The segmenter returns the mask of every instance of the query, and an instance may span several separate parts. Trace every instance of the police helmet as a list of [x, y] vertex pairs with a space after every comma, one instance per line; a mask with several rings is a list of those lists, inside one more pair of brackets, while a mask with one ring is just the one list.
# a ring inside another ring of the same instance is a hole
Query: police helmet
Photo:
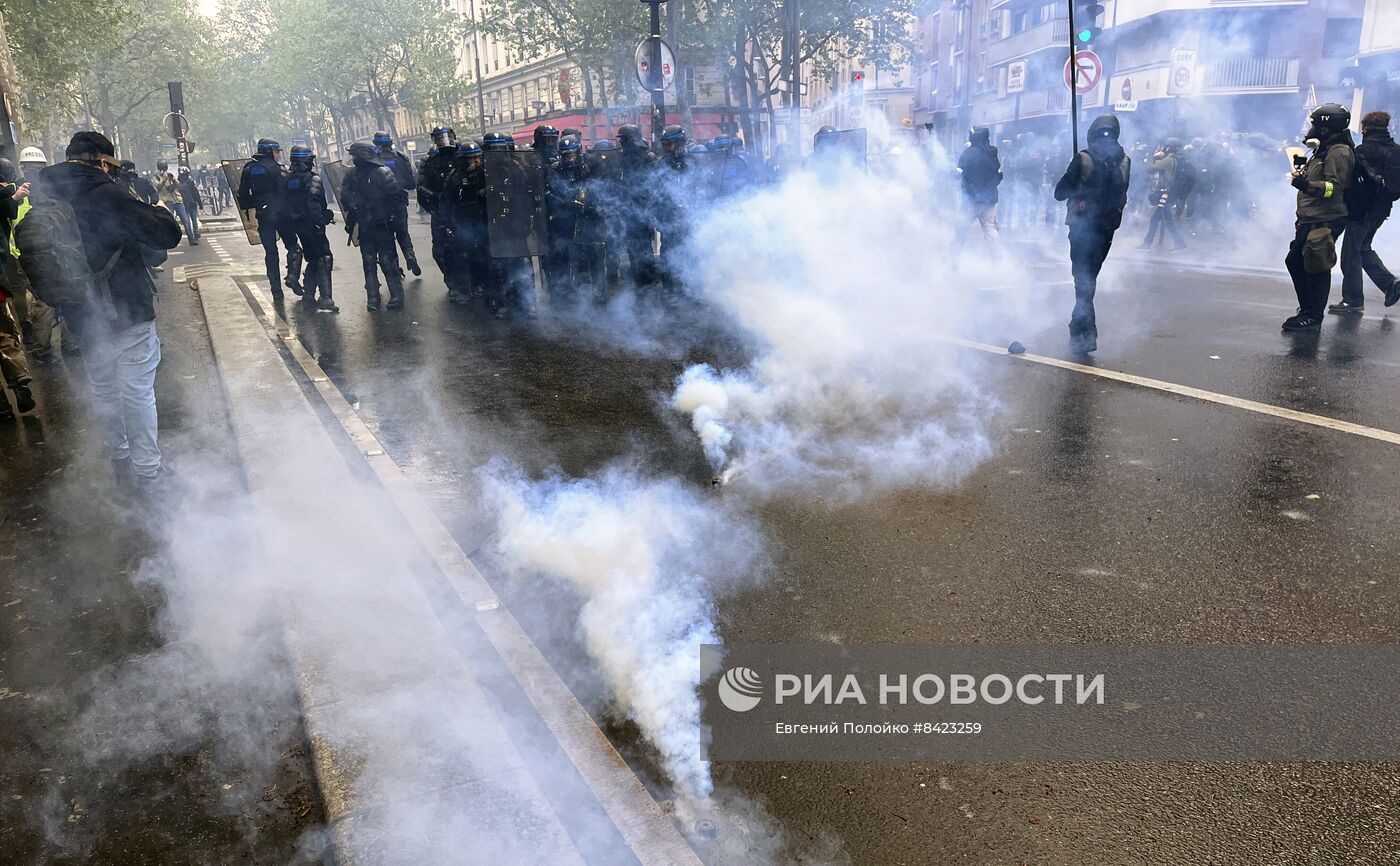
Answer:
[[578, 153], [581, 149], [581, 143], [578, 137], [574, 135], [565, 135], [560, 138], [559, 145], [559, 150], [561, 154], [568, 153]]
[[136, 164], [132, 161], [128, 160], [123, 160], [121, 163], [121, 167], [124, 172], [128, 172], [135, 173], [137, 168]]
[[623, 145], [636, 144], [640, 144], [642, 140], [642, 135], [640, 126], [636, 124], [625, 124], [617, 128], [617, 138], [619, 143]]
[[394, 143], [394, 139], [386, 131], [378, 131], [374, 133], [372, 140], [377, 147], [391, 147]]
[[451, 149], [457, 147], [458, 144], [455, 132], [451, 127], [437, 127], [432, 130], [430, 134], [434, 147], [438, 149]]
[[274, 139], [268, 138], [261, 138], [257, 143], [257, 153], [262, 154], [269, 155], [281, 150], [281, 146], [279, 142]]
[[572, 127], [567, 127], [560, 131], [561, 137], [573, 136], [573, 137], [581, 139], [582, 133], [580, 129]]
[[1314, 110], [1310, 116], [1312, 124], [1312, 132], [1327, 135], [1338, 133], [1349, 128], [1351, 121], [1351, 113], [1345, 106], [1335, 103], [1329, 103], [1320, 106]]
[[168, 162], [164, 161], [158, 161], [156, 164], [156, 168], [158, 172], [164, 172], [168, 171], [169, 167]]
[[482, 152], [482, 146], [477, 141], [468, 139], [464, 141], [457, 143], [456, 147], [458, 155], [467, 156], [479, 156]]
[[617, 145], [613, 140], [604, 138], [594, 142], [590, 149], [590, 152], [603, 151], [611, 151], [616, 149]]
[[1168, 137], [1163, 144], [1163, 149], [1169, 152], [1174, 152], [1182, 148], [1182, 139], [1175, 137]]
[[816, 135], [823, 135], [837, 132], [836, 128], [830, 125], [825, 125], [818, 129]]
[[707, 149], [713, 151], [730, 150], [734, 144], [728, 135], [723, 134], [716, 136], [707, 143]]
[[351, 144], [348, 150], [350, 156], [356, 160], [376, 160], [379, 158], [377, 149], [371, 141], [360, 140]]
[[667, 143], [680, 141], [684, 141], [686, 137], [685, 129], [679, 124], [670, 124], [663, 127], [660, 136], [660, 141]]
[[698, 142], [690, 143], [686, 148], [686, 152], [691, 154], [708, 152], [708, 148], [703, 144]]
[[514, 140], [508, 135], [498, 132], [488, 132], [483, 136], [482, 143], [483, 150], [494, 151], [500, 151], [509, 150]]
[[294, 145], [290, 151], [289, 158], [292, 163], [303, 163], [308, 166], [313, 165], [315, 156], [311, 148], [305, 145]]
[[47, 159], [43, 151], [39, 147], [30, 146], [22, 149], [19, 156], [19, 160], [21, 164], [30, 163], [38, 163], [47, 164]]

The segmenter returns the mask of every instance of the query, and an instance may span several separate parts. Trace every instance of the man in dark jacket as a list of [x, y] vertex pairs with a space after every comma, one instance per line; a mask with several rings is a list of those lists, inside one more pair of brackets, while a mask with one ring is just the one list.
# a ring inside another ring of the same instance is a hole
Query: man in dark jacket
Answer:
[[454, 130], [448, 127], [439, 127], [432, 130], [433, 147], [428, 156], [421, 165], [416, 183], [416, 195], [419, 206], [430, 213], [430, 226], [433, 258], [443, 275], [448, 287], [449, 300], [454, 299], [458, 293], [454, 288], [456, 274], [451, 273], [450, 248], [450, 230], [441, 206], [441, 198], [446, 180], [453, 167], [458, 147], [458, 143]]
[[1147, 162], [1152, 181], [1147, 204], [1152, 215], [1147, 235], [1138, 249], [1151, 250], [1160, 230], [1164, 242], [1169, 233], [1174, 239], [1173, 251], [1186, 249], [1186, 243], [1175, 218], [1176, 204], [1183, 188], [1180, 178], [1186, 163], [1178, 158], [1182, 143], [1178, 139], [1169, 137]]
[[1328, 103], [1313, 111], [1307, 138], [1315, 143], [1313, 155], [1293, 172], [1292, 185], [1298, 190], [1297, 199], [1295, 236], [1284, 262], [1294, 283], [1298, 304], [1297, 314], [1285, 320], [1281, 328], [1290, 331], [1320, 331], [1330, 287], [1332, 266], [1336, 263], [1335, 240], [1346, 227], [1349, 212], [1345, 200], [1355, 169], [1354, 143], [1349, 130], [1350, 112], [1340, 104]]
[[149, 204], [156, 204], [159, 200], [158, 193], [150, 180], [139, 175], [135, 162], [129, 161], [121, 161], [121, 174], [117, 181], [129, 190], [136, 197]]
[[984, 127], [976, 127], [971, 130], [968, 146], [960, 157], [957, 166], [966, 212], [958, 230], [955, 248], [960, 249], [965, 242], [972, 220], [976, 220], [986, 241], [995, 248], [999, 241], [997, 221], [998, 187], [1003, 178], [997, 147], [990, 145], [990, 130]]
[[1097, 350], [1097, 331], [1094, 304], [1098, 275], [1110, 249], [1114, 235], [1121, 222], [1131, 180], [1131, 161], [1119, 143], [1120, 125], [1115, 115], [1101, 115], [1089, 127], [1087, 149], [1079, 151], [1055, 187], [1054, 198], [1067, 204], [1066, 224], [1069, 228], [1070, 253], [1076, 300], [1069, 327], [1072, 351], [1079, 355]]
[[302, 253], [296, 241], [295, 235], [285, 221], [284, 194], [285, 171], [279, 161], [281, 145], [275, 140], [265, 138], [258, 141], [256, 154], [243, 168], [237, 193], [237, 206], [242, 210], [256, 210], [260, 242], [265, 250], [265, 266], [274, 300], [280, 300], [283, 295], [277, 244], [279, 236], [287, 251], [287, 269], [285, 284], [297, 295], [301, 295], [300, 276]]
[[373, 142], [383, 162], [393, 173], [402, 190], [402, 212], [395, 221], [394, 230], [397, 243], [402, 248], [406, 265], [415, 276], [421, 276], [421, 271], [408, 230], [408, 192], [416, 189], [417, 183], [416, 174], [412, 161], [404, 154], [394, 149], [394, 138], [386, 132], [381, 131], [374, 134]]
[[325, 232], [326, 226], [334, 221], [333, 213], [329, 210], [320, 175], [315, 171], [315, 153], [306, 145], [294, 145], [290, 153], [290, 170], [285, 182], [286, 198], [286, 219], [297, 237], [306, 259], [306, 268], [302, 299], [303, 306], [308, 309], [315, 308], [331, 312], [340, 312], [333, 300], [332, 278], [333, 256]]
[[1363, 272], [1384, 292], [1386, 306], [1392, 306], [1400, 300], [1400, 283], [1372, 248], [1374, 237], [1391, 213], [1393, 204], [1391, 196], [1400, 194], [1400, 189], [1390, 184], [1400, 185], [1400, 145], [1396, 144], [1389, 130], [1391, 116], [1388, 112], [1376, 111], [1363, 116], [1361, 127], [1364, 141], [1356, 149], [1356, 155], [1377, 175], [1387, 180], [1386, 190], [1352, 190], [1352, 201], [1348, 202], [1349, 216], [1341, 252], [1341, 267], [1343, 278], [1342, 301], [1329, 307], [1332, 313], [1362, 313], [1364, 309]]
[[403, 209], [403, 191], [392, 170], [385, 165], [377, 148], [369, 141], [357, 141], [348, 149], [355, 163], [342, 184], [341, 203], [345, 217], [345, 230], [354, 237], [357, 231], [366, 285], [367, 309], [372, 312], [380, 309], [381, 297], [377, 270], [382, 270], [390, 293], [387, 309], [401, 309], [404, 303], [402, 275], [395, 245], [395, 225], [399, 211]]
[[116, 256], [108, 281], [113, 306], [107, 313], [87, 308], [60, 311], [81, 338], [95, 412], [118, 480], [134, 476], [143, 486], [154, 482], [162, 473], [154, 383], [161, 352], [155, 325], [154, 283], [149, 268], [180, 242], [181, 228], [169, 210], [140, 201], [113, 180], [120, 168], [112, 142], [98, 132], [82, 131], [73, 136], [66, 150], [66, 162], [43, 168], [34, 187], [35, 210], [52, 201], [67, 202], [73, 209], [89, 267], [97, 274]]

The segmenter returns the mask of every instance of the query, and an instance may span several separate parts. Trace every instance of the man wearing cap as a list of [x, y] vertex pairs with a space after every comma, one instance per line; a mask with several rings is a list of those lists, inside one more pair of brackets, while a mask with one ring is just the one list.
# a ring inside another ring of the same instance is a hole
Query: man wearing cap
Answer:
[[112, 303], [106, 310], [86, 305], [61, 311], [82, 340], [95, 414], [119, 483], [132, 478], [143, 489], [153, 488], [164, 473], [157, 438], [158, 421], [154, 387], [161, 351], [155, 325], [155, 287], [149, 268], [180, 242], [181, 228], [173, 215], [163, 207], [149, 205], [128, 194], [113, 177], [121, 171], [112, 142], [99, 132], [83, 131], [73, 136], [65, 152], [67, 161], [41, 170], [34, 196], [35, 215], [49, 202], [65, 202], [72, 208], [89, 267], [96, 274], [111, 266], [107, 281]]

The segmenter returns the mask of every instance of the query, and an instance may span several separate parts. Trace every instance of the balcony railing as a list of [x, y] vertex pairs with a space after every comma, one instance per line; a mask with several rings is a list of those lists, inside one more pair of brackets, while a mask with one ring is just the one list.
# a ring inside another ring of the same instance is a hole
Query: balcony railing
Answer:
[[1056, 19], [988, 44], [986, 48], [986, 58], [989, 65], [995, 66], [1016, 58], [1023, 57], [1040, 50], [1065, 46], [1069, 38], [1069, 25], [1067, 19]]
[[1207, 62], [1205, 69], [1204, 91], [1208, 93], [1237, 90], [1277, 90], [1284, 91], [1298, 89], [1299, 58], [1243, 58]]
[[[1069, 111], [1069, 94], [1067, 88], [1061, 87], [1037, 90], [1030, 90], [1020, 94], [1020, 118], [1026, 118]], [[971, 115], [973, 125], [991, 125], [1013, 121], [1017, 116], [1017, 95], [1010, 95], [994, 99], [974, 100]]]

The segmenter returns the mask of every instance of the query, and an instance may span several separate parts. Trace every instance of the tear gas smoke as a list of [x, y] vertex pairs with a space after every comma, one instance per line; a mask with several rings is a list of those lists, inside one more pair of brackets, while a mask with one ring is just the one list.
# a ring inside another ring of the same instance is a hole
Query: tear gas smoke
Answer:
[[714, 622], [714, 600], [755, 578], [760, 566], [760, 537], [751, 523], [675, 479], [645, 479], [624, 468], [612, 467], [593, 479], [575, 480], [553, 477], [533, 483], [517, 470], [496, 462], [482, 470], [486, 499], [498, 515], [497, 551], [512, 571], [563, 580], [580, 598], [579, 625], [587, 648], [613, 692], [614, 706], [658, 749], [666, 772], [686, 797], [706, 797], [712, 789], [708, 768], [700, 759], [699, 646], [720, 642]]
[[927, 161], [913, 153], [887, 157], [875, 173], [846, 172], [833, 177], [797, 172], [776, 188], [760, 191], [736, 206], [713, 209], [698, 226], [690, 250], [696, 292], [744, 330], [756, 354], [743, 368], [718, 370], [706, 364], [692, 365], [678, 378], [671, 405], [686, 415], [719, 477], [740, 477], [751, 487], [776, 492], [817, 484], [842, 499], [890, 486], [955, 482], [994, 452], [989, 427], [997, 407], [984, 361], [939, 339], [971, 328], [992, 299], [999, 315], [1013, 320], [1044, 309], [1027, 271], [1010, 250], [982, 249], [981, 238], [960, 239], [965, 217], [957, 207], [930, 208], [931, 197], [956, 204], [944, 155]]

